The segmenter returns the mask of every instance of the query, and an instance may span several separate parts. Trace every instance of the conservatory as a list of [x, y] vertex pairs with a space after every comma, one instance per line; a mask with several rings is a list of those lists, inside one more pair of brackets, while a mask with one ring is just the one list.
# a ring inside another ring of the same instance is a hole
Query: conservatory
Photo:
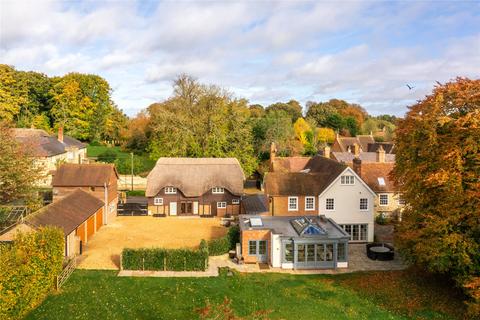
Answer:
[[268, 263], [273, 267], [278, 267], [286, 269], [330, 269], [348, 267], [348, 247], [349, 235], [331, 219], [324, 216], [292, 217], [278, 217], [266, 216], [258, 217], [242, 215], [240, 219], [242, 258], [245, 263]]

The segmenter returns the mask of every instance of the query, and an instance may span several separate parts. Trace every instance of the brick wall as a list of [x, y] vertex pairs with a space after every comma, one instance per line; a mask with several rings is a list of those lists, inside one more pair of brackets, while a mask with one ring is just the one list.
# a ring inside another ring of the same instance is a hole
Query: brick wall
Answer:
[[298, 196], [298, 211], [288, 211], [288, 196], [276, 196], [272, 198], [270, 204], [270, 210], [274, 216], [293, 216], [300, 215], [298, 216], [311, 215], [318, 215], [318, 197], [314, 196], [315, 202], [315, 210], [309, 211], [305, 211], [305, 196]]
[[256, 256], [248, 256], [248, 244], [249, 240], [267, 240], [267, 251], [268, 261], [270, 261], [271, 245], [271, 241], [270, 230], [244, 230], [241, 234], [242, 255], [245, 263], [256, 263], [257, 261]]

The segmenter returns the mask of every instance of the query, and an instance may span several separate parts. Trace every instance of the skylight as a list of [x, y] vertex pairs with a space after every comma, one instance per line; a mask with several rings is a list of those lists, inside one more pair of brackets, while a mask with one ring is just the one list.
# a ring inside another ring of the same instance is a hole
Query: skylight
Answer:
[[378, 182], [380, 186], [385, 186], [385, 179], [382, 177], [378, 177], [377, 180], [378, 178]]
[[263, 226], [263, 224], [261, 218], [250, 218], [250, 225], [253, 227], [259, 227]]

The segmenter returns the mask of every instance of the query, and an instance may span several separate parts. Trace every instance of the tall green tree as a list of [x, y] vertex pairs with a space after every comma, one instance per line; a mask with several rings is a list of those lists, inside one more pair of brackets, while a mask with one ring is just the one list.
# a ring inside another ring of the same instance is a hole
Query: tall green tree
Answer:
[[302, 108], [299, 102], [295, 100], [291, 100], [287, 103], [279, 102], [269, 105], [266, 109], [266, 112], [269, 113], [271, 112], [282, 111], [289, 115], [290, 119], [291, 117], [291, 122], [294, 123], [298, 118], [302, 117]]
[[480, 123], [480, 80], [459, 79], [436, 87], [431, 95], [411, 107], [404, 120], [400, 120], [396, 133], [396, 165], [394, 171], [394, 176], [408, 205], [403, 214], [402, 223], [398, 227], [397, 241], [404, 255], [409, 261], [433, 271], [451, 276], [471, 295], [470, 309], [473, 315], [480, 316]]
[[230, 94], [218, 87], [202, 85], [197, 80], [183, 74], [174, 82], [174, 95], [164, 102], [152, 104], [148, 109], [150, 134], [149, 150], [153, 159], [163, 156], [204, 157], [235, 157], [239, 160], [246, 175], [250, 175], [256, 168], [256, 160], [253, 153], [253, 141], [250, 124], [248, 120], [250, 112], [246, 101], [232, 98]]

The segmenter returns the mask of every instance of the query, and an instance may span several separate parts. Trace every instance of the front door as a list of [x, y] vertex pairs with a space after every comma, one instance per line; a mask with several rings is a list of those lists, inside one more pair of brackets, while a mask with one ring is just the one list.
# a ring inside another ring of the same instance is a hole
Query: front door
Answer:
[[177, 214], [177, 203], [175, 202], [170, 202], [169, 214], [172, 216], [176, 216]]
[[181, 202], [180, 210], [180, 214], [188, 215], [193, 213], [193, 206], [192, 202]]

